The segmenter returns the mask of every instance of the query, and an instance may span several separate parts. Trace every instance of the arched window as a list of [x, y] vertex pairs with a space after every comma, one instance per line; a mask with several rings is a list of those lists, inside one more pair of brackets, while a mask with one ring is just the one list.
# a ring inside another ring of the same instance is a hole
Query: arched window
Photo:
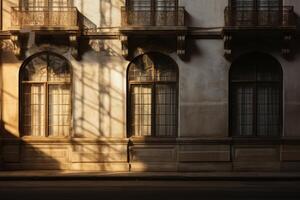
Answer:
[[45, 136], [43, 137], [52, 136], [70, 136], [71, 114], [71, 67], [66, 59], [56, 54], [48, 52], [43, 52], [35, 55], [26, 60], [20, 71], [20, 95], [21, 99], [20, 104], [20, 113], [21, 115], [20, 124], [22, 135], [27, 136]]
[[255, 53], [240, 57], [232, 66], [230, 70], [230, 109], [231, 115], [230, 119], [231, 133], [235, 136], [244, 136], [248, 137], [255, 136], [280, 136], [282, 128], [282, 70], [280, 65], [273, 57], [263, 54], [253, 54]]
[[177, 64], [168, 56], [157, 53], [149, 53], [139, 56], [133, 60], [129, 66], [128, 71], [128, 103], [129, 101], [128, 110], [128, 128], [130, 136], [148, 136], [169, 137], [173, 137], [177, 135], [177, 126], [178, 78], [178, 71]]

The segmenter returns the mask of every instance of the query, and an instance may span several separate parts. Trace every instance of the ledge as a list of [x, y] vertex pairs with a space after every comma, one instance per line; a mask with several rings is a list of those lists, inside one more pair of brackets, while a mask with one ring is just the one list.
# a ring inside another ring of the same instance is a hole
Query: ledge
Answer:
[[119, 29], [120, 33], [125, 34], [140, 35], [138, 34], [152, 35], [171, 34], [180, 34], [187, 33], [188, 29], [188, 27], [184, 26], [130, 26], [126, 27], [122, 27]]
[[[271, 181], [278, 180], [284, 180], [288, 181], [295, 180], [300, 181], [300, 172], [103, 172], [87, 171], [83, 172], [69, 171], [54, 171], [56, 170], [48, 171], [47, 170], [41, 171], [0, 171], [0, 181], [25, 180], [56, 180], [54, 181], [63, 180], [125, 180], [129, 181], [130, 180], [134, 181], [139, 180], [178, 180], [182, 181], [201, 180], [238, 180], [236, 181], [245, 180], [267, 180]], [[103, 185], [107, 186], [106, 181]], [[120, 185], [124, 184], [122, 181]], [[140, 186], [144, 188], [144, 185]]]
[[21, 26], [23, 27], [17, 26], [13, 26], [9, 28], [9, 31], [21, 31], [19, 32], [26, 31], [78, 31], [79, 29], [79, 27], [77, 26]]
[[2, 141], [2, 144], [21, 144], [19, 143], [26, 144], [30, 144], [35, 143], [35, 144], [39, 143], [44, 144], [53, 144], [57, 143], [70, 144], [87, 144], [85, 143], [94, 144], [108, 144], [106, 143], [113, 144], [127, 144], [129, 140], [130, 139], [124, 138], [74, 138], [64, 137], [66, 138], [58, 137], [49, 137], [45, 138], [41, 137], [37, 137], [25, 136], [26, 137], [16, 138], [1, 138], [0, 141]]
[[33, 143], [47, 143], [49, 144], [54, 143], [77, 144], [75, 143], [82, 144], [126, 144], [130, 142], [137, 144], [171, 144], [175, 145], [196, 144], [207, 144], [232, 145], [247, 145], [245, 144], [253, 145], [279, 145], [283, 144], [292, 145], [300, 145], [300, 137], [293, 137], [271, 138], [233, 138], [229, 137], [215, 138], [207, 138], [177, 137], [179, 138], [173, 137], [168, 138], [166, 137], [142, 137], [120, 138], [74, 138], [64, 137], [66, 138], [58, 137], [49, 137], [45, 138], [41, 137], [35, 137], [27, 136], [19, 138], [0, 138], [0, 142], [3, 144]]

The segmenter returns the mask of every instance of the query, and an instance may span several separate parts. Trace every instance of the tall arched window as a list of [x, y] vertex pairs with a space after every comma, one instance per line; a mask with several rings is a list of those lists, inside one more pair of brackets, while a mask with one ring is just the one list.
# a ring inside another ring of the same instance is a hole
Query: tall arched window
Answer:
[[133, 60], [129, 66], [127, 78], [128, 80], [128, 129], [130, 136], [148, 136], [169, 137], [173, 137], [177, 135], [177, 124], [178, 80], [178, 71], [177, 64], [168, 56], [157, 53], [149, 53], [139, 56]]
[[252, 54], [243, 56], [236, 61], [232, 66], [230, 72], [230, 108], [231, 114], [230, 121], [231, 131], [234, 136], [244, 136], [248, 137], [257, 136], [280, 136], [282, 128], [282, 70], [280, 64], [271, 56], [263, 54]]
[[48, 52], [43, 52], [35, 55], [26, 60], [20, 71], [20, 95], [21, 99], [20, 104], [20, 109], [21, 115], [20, 124], [22, 135], [27, 136], [45, 136], [43, 137], [52, 136], [70, 136], [71, 114], [71, 68], [67, 60], [61, 56]]

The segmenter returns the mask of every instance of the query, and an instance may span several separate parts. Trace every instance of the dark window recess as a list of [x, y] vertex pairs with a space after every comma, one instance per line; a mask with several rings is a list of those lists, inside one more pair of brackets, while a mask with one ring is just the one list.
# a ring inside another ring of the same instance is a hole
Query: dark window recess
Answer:
[[169, 137], [173, 137], [177, 135], [177, 92], [178, 88], [177, 83], [178, 78], [177, 65], [171, 58], [157, 53], [150, 53], [137, 57], [130, 65], [128, 71], [128, 86], [129, 90], [128, 99], [129, 104], [128, 109], [129, 122], [128, 127], [130, 136], [148, 136]]
[[20, 101], [20, 108], [21, 114], [20, 123], [21, 131], [23, 136], [56, 137], [66, 137], [70, 135], [71, 125], [71, 68], [68, 62], [62, 57], [49, 52], [43, 52], [33, 56], [26, 61], [22, 67], [20, 73], [20, 95], [22, 99]]
[[231, 131], [234, 136], [280, 136], [282, 128], [282, 72], [280, 64], [274, 59], [268, 56], [252, 54], [254, 55], [242, 58], [233, 64], [230, 74], [230, 89]]

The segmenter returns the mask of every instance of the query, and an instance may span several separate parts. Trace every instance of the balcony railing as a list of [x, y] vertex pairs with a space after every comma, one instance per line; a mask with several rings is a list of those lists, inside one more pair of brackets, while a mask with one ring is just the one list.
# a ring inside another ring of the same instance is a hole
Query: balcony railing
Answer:
[[126, 7], [122, 7], [122, 26], [146, 26], [144, 27], [151, 26], [183, 26], [185, 25], [184, 20], [185, 22], [184, 16], [185, 18], [185, 11], [183, 7], [155, 7], [155, 9], [152, 8], [147, 6], [142, 6], [140, 7], [136, 7], [132, 8]]
[[50, 7], [52, 8], [46, 7], [32, 7], [28, 8], [12, 7], [12, 27], [24, 28], [27, 27], [35, 27], [56, 28], [73, 29], [77, 27], [78, 29], [77, 8], [75, 7]]
[[225, 12], [225, 27], [241, 28], [246, 27], [253, 28], [268, 27], [272, 28], [289, 27], [295, 26], [295, 15], [292, 6], [284, 6], [282, 7], [259, 7], [259, 9], [254, 9], [251, 7], [226, 7]]

